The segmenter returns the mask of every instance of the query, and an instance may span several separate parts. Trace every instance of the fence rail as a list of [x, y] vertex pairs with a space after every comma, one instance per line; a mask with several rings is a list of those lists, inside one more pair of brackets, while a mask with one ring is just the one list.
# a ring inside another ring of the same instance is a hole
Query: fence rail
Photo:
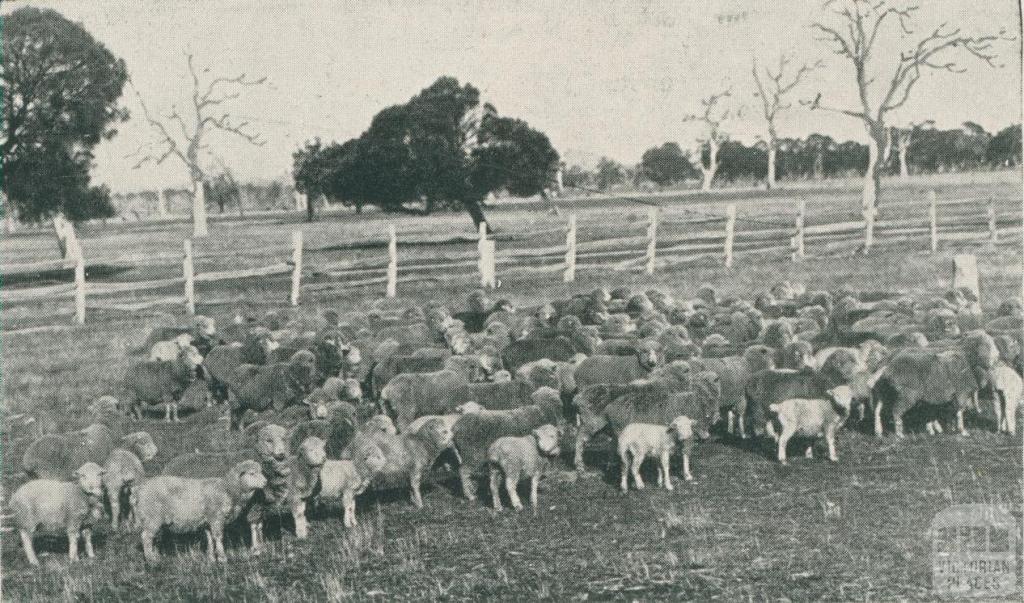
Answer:
[[[90, 260], [72, 258], [4, 266], [4, 276], [74, 270], [74, 282], [24, 288], [4, 287], [0, 292], [4, 306], [72, 298], [77, 323], [85, 322], [86, 308], [132, 312], [164, 305], [184, 305], [186, 313], [195, 314], [197, 304], [208, 305], [225, 301], [199, 298], [200, 285], [233, 280], [290, 275], [288, 302], [298, 306], [304, 294], [382, 285], [388, 298], [399, 294], [399, 285], [464, 277], [478, 277], [482, 287], [497, 287], [502, 275], [559, 273], [562, 281], [573, 282], [581, 270], [643, 271], [650, 275], [673, 265], [717, 259], [729, 268], [748, 254], [789, 256], [794, 263], [810, 257], [890, 247], [937, 252], [942, 243], [984, 243], [995, 247], [1020, 242], [1023, 221], [1016, 200], [982, 199], [937, 201], [932, 191], [925, 202], [903, 200], [890, 206], [901, 216], [868, 223], [854, 211], [832, 210], [809, 212], [805, 201], [794, 203], [793, 214], [739, 215], [735, 204], [726, 205], [721, 215], [698, 212], [685, 208], [651, 208], [649, 213], [616, 217], [617, 224], [569, 214], [559, 226], [543, 221], [544, 228], [530, 229], [536, 222], [516, 223], [495, 241], [483, 228], [475, 234], [441, 236], [414, 226], [401, 233], [392, 223], [381, 236], [350, 246], [363, 252], [382, 249], [380, 256], [318, 262], [315, 254], [338, 247], [306, 247], [300, 229], [292, 232], [291, 245], [272, 243], [260, 248], [261, 256], [278, 257], [278, 261], [257, 268], [196, 272], [197, 263], [240, 257], [245, 252], [230, 248], [218, 253], [195, 253], [190, 239], [183, 242], [182, 252], [163, 252]], [[141, 281], [115, 282], [86, 282], [90, 266], [109, 265], [161, 266], [182, 262], [180, 276]], [[455, 246], [433, 256], [403, 257], [403, 252], [438, 243]], [[138, 293], [168, 291], [151, 299], [138, 299]], [[103, 299], [118, 295], [131, 296], [127, 301]], [[57, 309], [53, 316], [70, 313]]]

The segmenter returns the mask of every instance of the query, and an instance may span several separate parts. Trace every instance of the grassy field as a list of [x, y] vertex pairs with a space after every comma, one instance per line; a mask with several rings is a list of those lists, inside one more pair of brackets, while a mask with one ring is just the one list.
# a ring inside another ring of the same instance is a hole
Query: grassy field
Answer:
[[[852, 429], [840, 435], [840, 463], [799, 459], [782, 468], [770, 459], [770, 451], [721, 439], [698, 446], [694, 459], [695, 483], [679, 484], [677, 490], [620, 494], [608, 469], [610, 444], [598, 441], [587, 456], [594, 473], [578, 476], [561, 468], [542, 482], [540, 514], [495, 513], [457, 497], [450, 475], [437, 471], [423, 511], [416, 511], [402, 493], [366, 497], [360, 504], [360, 528], [344, 530], [337, 505], [315, 513], [308, 541], [296, 542], [289, 526], [271, 526], [270, 551], [261, 558], [249, 558], [240, 532], [229, 540], [229, 561], [224, 567], [207, 564], [199, 537], [174, 539], [160, 565], [145, 566], [135, 534], [99, 533], [96, 559], [68, 566], [63, 538], [37, 540], [39, 551], [48, 552], [39, 571], [30, 570], [14, 538], [3, 537], [3, 593], [8, 600], [283, 600], [528, 599], [871, 600], [931, 600], [928, 525], [935, 513], [954, 503], [1006, 503], [1021, 520], [1022, 440], [994, 434], [984, 422], [967, 438], [952, 435], [879, 440]], [[180, 320], [180, 307], [135, 314], [91, 310], [88, 325], [23, 331], [68, 320], [41, 317], [48, 303], [4, 308], [2, 351], [5, 412], [45, 412], [63, 428], [81, 427], [84, 407], [99, 395], [115, 391], [123, 369], [138, 358], [131, 354], [151, 327]], [[810, 287], [897, 291], [924, 299], [949, 287], [953, 244], [934, 255], [894, 248], [866, 256], [840, 254], [793, 263], [782, 257], [738, 256], [734, 270], [724, 270], [718, 260], [668, 267], [653, 275], [581, 268], [575, 285], [562, 284], [556, 275], [523, 273], [504, 279], [498, 294], [525, 306], [600, 284], [658, 287], [684, 297], [706, 282], [724, 293], [749, 297], [783, 279], [803, 281]], [[285, 247], [297, 216], [251, 222], [229, 221], [215, 224], [208, 246], [261, 266]], [[379, 236], [388, 217], [369, 213], [359, 221], [340, 214], [303, 227], [314, 261], [379, 253], [380, 249], [343, 249], [350, 241]], [[139, 225], [98, 227], [83, 234], [87, 254], [177, 250], [188, 226], [180, 222], [159, 229]], [[201, 290], [201, 298], [234, 300], [199, 310], [221, 317], [238, 307], [281, 308], [287, 295], [287, 276], [261, 281], [234, 281]], [[995, 249], [977, 248], [985, 308], [1022, 293], [1020, 245]], [[176, 454], [209, 444], [211, 435], [205, 414], [175, 426], [146, 422], [162, 451], [148, 468], [154, 472]], [[768, 199], [748, 194], [740, 210], [755, 215], [786, 214], [798, 193], [833, 211], [856, 213], [855, 191], [801, 190]], [[306, 297], [297, 314], [307, 317], [325, 309], [363, 310], [382, 297], [382, 286], [320, 291]], [[459, 304], [472, 280], [444, 276], [400, 289], [401, 301], [420, 304], [433, 300]], [[493, 208], [491, 217], [504, 236], [548, 226], [545, 208], [522, 204]], [[53, 258], [49, 233], [31, 233], [0, 242], [5, 264]], [[983, 183], [944, 184], [943, 197], [1020, 196], [1020, 177]], [[598, 219], [619, 207], [614, 222], [643, 221], [647, 209], [603, 199], [578, 200], [574, 209]], [[424, 233], [473, 233], [464, 215], [443, 215], [404, 224]], [[3, 487], [8, 494], [21, 481], [16, 472], [24, 442], [3, 441]], [[467, 243], [419, 248], [410, 253], [433, 256], [473, 247]], [[205, 269], [225, 269], [223, 256], [212, 256]], [[708, 197], [686, 207], [712, 207], [722, 200]], [[928, 184], [914, 183], [905, 193], [918, 195]]]

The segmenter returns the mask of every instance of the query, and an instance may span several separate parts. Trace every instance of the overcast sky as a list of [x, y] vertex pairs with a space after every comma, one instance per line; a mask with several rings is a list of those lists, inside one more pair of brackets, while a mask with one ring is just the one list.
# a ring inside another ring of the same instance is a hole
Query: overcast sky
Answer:
[[[361, 134], [378, 109], [403, 102], [443, 74], [473, 83], [501, 114], [522, 118], [547, 134], [568, 162], [592, 161], [603, 154], [632, 165], [647, 148], [670, 140], [692, 148], [700, 129], [682, 116], [698, 110], [700, 97], [732, 85], [734, 100], [748, 109], [729, 131], [749, 141], [763, 126], [752, 95], [751, 58], [774, 63], [782, 50], [795, 53], [798, 62], [827, 61], [796, 91], [796, 98], [813, 98], [820, 90], [824, 102], [856, 108], [851, 67], [813, 38], [808, 24], [824, 15], [820, 0], [518, 1], [394, 0], [390, 1], [236, 0], [50, 0], [4, 3], [4, 14], [24, 4], [52, 7], [80, 23], [126, 63], [136, 87], [151, 109], [168, 112], [172, 103], [185, 104], [191, 91], [183, 51], [189, 49], [213, 74], [267, 76], [267, 84], [246, 91], [230, 108], [233, 114], [250, 120], [268, 142], [257, 149], [225, 136], [210, 137], [211, 147], [242, 179], [283, 177], [288, 173], [294, 148], [313, 136], [341, 141]], [[927, 73], [894, 123], [934, 119], [944, 128], [972, 120], [993, 131], [1021, 120], [1021, 68], [1016, 41], [999, 44], [1001, 69], [992, 69], [971, 58], [962, 59], [967, 74]], [[127, 155], [155, 137], [143, 120], [134, 93], [127, 86], [122, 101], [134, 114], [115, 139], [98, 147], [95, 179], [121, 191], [185, 184], [187, 172], [176, 162], [134, 171]], [[966, 33], [1019, 32], [1017, 0], [926, 0], [915, 21], [917, 34], [945, 20], [960, 25]], [[792, 109], [780, 121], [780, 135], [801, 137], [815, 130], [841, 138], [865, 139], [862, 126], [852, 118]], [[876, 56], [882, 79], [890, 75], [896, 51], [912, 42], [895, 28], [884, 31]]]

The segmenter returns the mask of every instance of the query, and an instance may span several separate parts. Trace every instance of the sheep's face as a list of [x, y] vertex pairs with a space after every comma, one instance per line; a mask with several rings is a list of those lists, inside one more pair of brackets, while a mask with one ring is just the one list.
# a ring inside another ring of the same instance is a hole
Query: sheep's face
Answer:
[[322, 466], [326, 460], [325, 441], [318, 437], [312, 436], [306, 438], [300, 446], [298, 453], [300, 458], [306, 465], [314, 467]]
[[669, 432], [675, 436], [680, 441], [689, 440], [693, 438], [693, 421], [689, 417], [683, 416], [679, 416], [673, 420], [669, 427]]
[[106, 471], [96, 463], [90, 462], [81, 466], [74, 472], [73, 477], [78, 484], [82, 491], [88, 495], [98, 497], [103, 495], [103, 486], [102, 479]]
[[343, 395], [345, 400], [358, 402], [362, 400], [362, 389], [358, 380], [353, 378], [346, 379], [343, 391]]
[[369, 474], [374, 474], [379, 472], [383, 469], [387, 462], [385, 455], [378, 446], [365, 446], [358, 450], [356, 460], [357, 464], [361, 464], [365, 468]]
[[859, 347], [860, 359], [865, 369], [872, 371], [878, 368], [886, 358], [887, 354], [886, 348], [879, 342], [875, 340], [869, 340], [862, 343]]
[[649, 368], [657, 366], [662, 363], [662, 350], [660, 345], [652, 341], [643, 341], [639, 347], [638, 353], [641, 364]]
[[503, 383], [512, 381], [512, 377], [510, 372], [506, 370], [502, 369], [495, 372], [492, 376], [491, 380], [496, 383]]
[[185, 365], [194, 370], [201, 365], [203, 358], [199, 351], [193, 346], [189, 345], [181, 350], [178, 357]]
[[813, 350], [811, 344], [805, 341], [798, 340], [790, 343], [786, 348], [785, 355], [789, 368], [800, 369], [814, 366]]
[[542, 321], [546, 322], [551, 320], [555, 315], [555, 308], [550, 304], [545, 304], [539, 308], [534, 316]]
[[471, 414], [478, 413], [484, 409], [478, 402], [474, 401], [469, 401], [456, 407], [456, 412], [460, 414]]
[[971, 333], [965, 337], [964, 342], [969, 362], [976, 367], [982, 369], [991, 369], [995, 367], [1000, 358], [999, 350], [993, 337], [982, 331]]
[[307, 399], [303, 401], [309, 406], [309, 415], [311, 419], [318, 420], [326, 420], [329, 415], [329, 411], [328, 402], [325, 400], [318, 400], [314, 401]]
[[247, 460], [237, 464], [233, 468], [230, 475], [231, 481], [237, 482], [242, 492], [247, 493], [264, 488], [267, 484], [267, 480], [259, 463], [251, 460]]
[[287, 455], [286, 429], [278, 425], [268, 425], [261, 428], [257, 436], [256, 448], [261, 457], [280, 461], [285, 459]]
[[548, 424], [534, 429], [532, 433], [536, 441], [538, 450], [544, 455], [551, 456], [557, 456], [560, 452], [560, 434], [557, 428], [553, 425]]
[[147, 462], [153, 459], [158, 452], [158, 448], [150, 434], [146, 432], [137, 432], [125, 436], [124, 440], [135, 452], [143, 462]]
[[349, 345], [343, 353], [344, 361], [350, 366], [357, 366], [361, 361], [361, 352], [359, 348], [351, 345]]
[[120, 405], [118, 399], [109, 395], [102, 396], [91, 404], [88, 409], [93, 415], [112, 414], [117, 413]]
[[392, 420], [386, 415], [378, 414], [369, 418], [364, 425], [364, 430], [371, 432], [375, 431], [391, 435], [397, 435], [397, 429]]
[[198, 333], [207, 337], [212, 336], [216, 333], [216, 323], [214, 319], [209, 317], [198, 317], [196, 321], [196, 329]]
[[460, 332], [453, 335], [450, 339], [450, 347], [453, 354], [458, 355], [464, 355], [469, 353], [470, 349], [470, 341], [465, 333]]
[[955, 313], [949, 310], [940, 309], [931, 311], [928, 318], [928, 328], [932, 333], [942, 337], [956, 337], [960, 335], [960, 329], [957, 323]]
[[270, 333], [265, 334], [260, 336], [257, 341], [258, 346], [262, 349], [265, 354], [269, 356], [272, 352], [280, 347], [280, 343], [274, 339]]
[[193, 339], [190, 334], [185, 333], [178, 336], [174, 338], [174, 342], [180, 349], [184, 349], [192, 344]]
[[611, 301], [612, 297], [610, 292], [606, 287], [602, 287], [594, 290], [591, 294], [590, 298], [592, 302], [596, 303], [605, 304]]
[[841, 385], [829, 390], [828, 394], [830, 398], [834, 403], [842, 408], [848, 413], [851, 408], [853, 397], [853, 391], [851, 387], [847, 385]]
[[439, 417], [425, 422], [417, 433], [428, 439], [432, 442], [439, 448], [446, 448], [452, 445], [453, 439], [453, 433], [447, 422], [443, 419]]
[[787, 282], [782, 282], [774, 286], [770, 291], [775, 298], [779, 300], [792, 300], [795, 296], [792, 285]]
[[557, 321], [557, 331], [562, 334], [572, 334], [579, 330], [583, 326], [580, 320], [577, 316], [567, 315], [569, 316], [564, 316]]

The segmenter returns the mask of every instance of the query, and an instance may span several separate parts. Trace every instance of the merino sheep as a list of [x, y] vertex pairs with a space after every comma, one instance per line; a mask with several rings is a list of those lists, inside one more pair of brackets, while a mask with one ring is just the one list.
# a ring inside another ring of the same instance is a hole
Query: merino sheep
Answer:
[[190, 346], [181, 350], [174, 361], [146, 361], [136, 364], [128, 370], [124, 380], [125, 387], [132, 396], [131, 413], [140, 421], [142, 417], [141, 408], [142, 402], [153, 405], [165, 403], [165, 422], [178, 421], [178, 403], [185, 391], [196, 380], [196, 370], [204, 360], [196, 348]]
[[[103, 484], [110, 504], [112, 529], [118, 530], [121, 517], [121, 500], [124, 495], [131, 501], [131, 492], [145, 477], [144, 462], [148, 462], [156, 456], [158, 449], [151, 435], [146, 432], [137, 432], [125, 436], [122, 440], [123, 447], [114, 449], [104, 463]], [[128, 511], [129, 518], [133, 518], [133, 510], [129, 502]]]
[[320, 490], [317, 496], [318, 500], [328, 500], [341, 499], [343, 508], [343, 525], [348, 528], [357, 526], [355, 498], [365, 490], [376, 476], [385, 466], [388, 461], [378, 446], [365, 446], [359, 452], [360, 456], [351, 460], [327, 460], [321, 469], [320, 478]]
[[281, 410], [290, 405], [299, 403], [312, 389], [316, 378], [316, 360], [314, 355], [306, 349], [295, 353], [288, 362], [261, 366], [242, 364], [235, 369], [228, 383], [229, 388], [233, 395], [231, 401], [231, 429], [237, 429], [240, 425], [240, 419], [246, 410], [262, 411], [272, 407], [276, 410]]
[[520, 510], [524, 507], [517, 493], [518, 485], [523, 478], [530, 478], [530, 505], [536, 516], [538, 505], [538, 487], [540, 479], [552, 458], [556, 458], [560, 453], [559, 441], [561, 433], [555, 425], [546, 424], [534, 429], [529, 436], [506, 436], [498, 438], [488, 448], [487, 457], [490, 468], [490, 478], [489, 482], [493, 508], [497, 511], [502, 510], [499, 487], [499, 479], [504, 476], [504, 484], [513, 509]]
[[257, 327], [249, 332], [242, 343], [219, 345], [210, 350], [203, 360], [203, 370], [211, 393], [215, 400], [222, 403], [228, 400], [228, 383], [237, 367], [244, 364], [257, 365], [262, 365], [267, 363], [270, 356], [279, 345], [273, 338], [268, 329]]
[[517, 378], [526, 382], [535, 390], [541, 387], [550, 387], [566, 394], [573, 394], [577, 388], [574, 376], [574, 372], [578, 364], [587, 357], [579, 353], [575, 361], [568, 362], [558, 362], [546, 359], [538, 360], [521, 366], [516, 373]]
[[758, 344], [747, 347], [742, 356], [730, 356], [722, 358], [703, 358], [689, 360], [692, 370], [712, 371], [718, 375], [721, 385], [721, 408], [727, 412], [726, 428], [729, 435], [737, 432], [741, 438], [746, 438], [746, 415], [747, 405], [744, 389], [749, 378], [754, 374], [762, 370], [774, 368], [774, 350], [767, 346]]
[[1006, 363], [1001, 361], [990, 371], [990, 377], [993, 393], [994, 408], [997, 421], [997, 430], [1014, 435], [1016, 434], [1017, 414], [1019, 406], [1024, 400], [1024, 384], [1020, 375]]
[[[141, 528], [141, 538], [145, 559], [155, 561], [159, 556], [152, 543], [156, 534], [165, 525], [177, 533], [205, 528], [208, 556], [212, 560], [227, 561], [223, 543], [224, 525], [237, 517], [254, 495], [267, 485], [267, 480], [256, 461], [246, 460], [233, 465], [222, 478], [194, 479], [165, 475], [150, 478], [139, 486], [133, 498], [137, 521]], [[254, 539], [253, 548], [258, 543]]]
[[570, 339], [559, 335], [551, 338], [541, 338], [531, 337], [517, 340], [510, 343], [501, 353], [501, 357], [504, 368], [514, 373], [523, 365], [544, 358], [551, 360], [564, 362], [572, 360], [577, 352]]
[[349, 448], [348, 456], [355, 459], [364, 458], [366, 446], [378, 446], [388, 460], [379, 473], [385, 483], [391, 484], [397, 479], [406, 480], [409, 485], [413, 504], [418, 508], [422, 508], [423, 504], [420, 486], [423, 473], [431, 467], [443, 451], [452, 445], [452, 432], [443, 419], [437, 418], [426, 422], [416, 433], [403, 433], [399, 435], [393, 435], [381, 433], [367, 433], [357, 436]]
[[601, 383], [614, 384], [624, 384], [647, 376], [652, 370], [663, 363], [663, 354], [660, 344], [652, 340], [646, 340], [636, 344], [634, 356], [628, 356], [596, 355], [585, 358], [576, 366], [573, 376], [577, 388], [583, 388], [589, 385]]
[[456, 423], [454, 429], [454, 443], [462, 460], [459, 472], [463, 493], [468, 500], [476, 500], [472, 479], [474, 472], [482, 471], [487, 460], [487, 455], [490, 445], [499, 438], [505, 436], [527, 436], [534, 430], [544, 424], [564, 425], [564, 416], [561, 398], [558, 392], [550, 388], [541, 388], [532, 394], [533, 404], [509, 410], [465, 413]]
[[419, 356], [393, 355], [385, 358], [376, 364], [371, 370], [371, 395], [375, 398], [379, 398], [381, 391], [396, 375], [410, 373], [427, 373], [443, 370], [447, 356]]
[[111, 429], [104, 424], [94, 423], [78, 431], [65, 434], [47, 434], [33, 441], [22, 455], [22, 467], [28, 476], [61, 480], [68, 479], [77, 468], [88, 462], [103, 463], [117, 444]]
[[52, 530], [63, 529], [67, 535], [69, 547], [69, 559], [73, 562], [78, 560], [78, 541], [80, 537], [84, 540], [86, 556], [91, 558], [95, 557], [91, 535], [91, 527], [94, 521], [102, 518], [103, 470], [97, 463], [88, 462], [73, 472], [72, 481], [61, 481], [49, 479], [38, 479], [25, 483], [16, 490], [10, 500], [14, 526], [18, 529], [24, 551], [30, 565], [40, 565], [33, 546], [33, 536], [40, 527]]
[[417, 417], [429, 414], [443, 414], [450, 411], [459, 403], [470, 400], [468, 386], [474, 372], [484, 358], [473, 356], [452, 356], [446, 362], [444, 370], [430, 373], [410, 373], [398, 375], [389, 382], [383, 389], [380, 397], [381, 405], [393, 415], [398, 429], [403, 432], [409, 423]]
[[690, 470], [690, 456], [693, 438], [693, 421], [689, 417], [679, 416], [672, 420], [667, 429], [663, 424], [629, 423], [618, 436], [617, 450], [621, 465], [620, 482], [620, 489], [624, 492], [628, 491], [628, 476], [631, 472], [637, 489], [644, 489], [644, 483], [640, 475], [640, 469], [644, 460], [649, 457], [659, 459], [657, 486], [662, 486], [669, 491], [673, 490], [670, 474], [670, 457], [679, 443], [683, 445], [683, 473], [685, 481], [691, 481], [693, 477]]
[[[795, 435], [813, 438], [825, 437], [828, 448], [829, 460], [833, 462], [838, 461], [835, 442], [836, 432], [849, 415], [853, 398], [852, 389], [846, 385], [841, 385], [827, 391], [824, 398], [792, 398], [769, 405], [770, 411], [774, 413], [780, 425], [780, 431], [777, 442], [778, 446], [778, 460], [783, 465], [787, 464], [786, 449], [789, 440]], [[805, 458], [813, 458], [813, 439], [805, 450]]]

